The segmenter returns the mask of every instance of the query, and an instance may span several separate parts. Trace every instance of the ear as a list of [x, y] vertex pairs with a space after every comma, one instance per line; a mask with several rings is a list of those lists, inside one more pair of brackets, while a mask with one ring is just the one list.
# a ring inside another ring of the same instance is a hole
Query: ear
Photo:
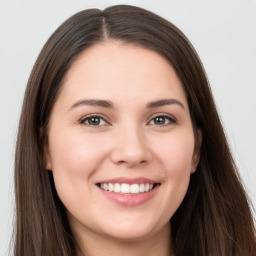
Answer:
[[41, 142], [43, 144], [43, 148], [45, 164], [45, 169], [50, 171], [51, 169], [52, 171], [52, 162], [50, 152], [49, 150], [48, 139], [46, 135], [45, 130], [42, 128], [40, 128], [40, 132]]
[[191, 173], [191, 174], [195, 172], [197, 168], [198, 164], [200, 160], [201, 151], [202, 139], [202, 133], [201, 129], [196, 129], [195, 134], [196, 132], [195, 137], [195, 148], [192, 160]]

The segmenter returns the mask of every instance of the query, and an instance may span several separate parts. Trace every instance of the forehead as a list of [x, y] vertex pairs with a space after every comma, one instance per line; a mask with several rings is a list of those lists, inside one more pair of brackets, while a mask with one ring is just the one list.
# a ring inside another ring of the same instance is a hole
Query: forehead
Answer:
[[82, 52], [74, 61], [64, 77], [62, 90], [61, 94], [69, 95], [69, 98], [75, 97], [77, 98], [82, 97], [105, 98], [112, 100], [119, 100], [134, 101], [139, 98], [145, 98], [149, 100], [152, 98], [163, 98], [167, 94], [182, 99], [186, 105], [186, 99], [181, 82], [170, 64], [166, 59], [156, 52], [133, 44], [129, 44], [113, 40], [94, 45]]

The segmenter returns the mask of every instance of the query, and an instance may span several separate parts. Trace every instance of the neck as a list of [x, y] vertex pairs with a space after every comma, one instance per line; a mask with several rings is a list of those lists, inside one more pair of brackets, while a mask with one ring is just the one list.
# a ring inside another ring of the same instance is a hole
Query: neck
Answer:
[[173, 256], [171, 248], [171, 237], [170, 226], [169, 224], [160, 231], [152, 235], [148, 235], [147, 237], [134, 240], [128, 240], [128, 241], [110, 237], [103, 237], [89, 231], [75, 235], [77, 241], [79, 246], [78, 245], [77, 256], [121, 256], [119, 255], [126, 256], [156, 256], [154, 255], [163, 256]]

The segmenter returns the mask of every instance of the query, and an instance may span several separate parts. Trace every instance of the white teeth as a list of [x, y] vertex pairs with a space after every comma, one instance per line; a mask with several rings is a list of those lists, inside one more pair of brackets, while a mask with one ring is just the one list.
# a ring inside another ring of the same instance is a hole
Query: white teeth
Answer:
[[109, 190], [110, 192], [114, 191], [114, 187], [112, 183], [110, 183], [108, 184]]
[[120, 187], [120, 186], [117, 182], [114, 186], [114, 192], [119, 193], [121, 188]]
[[108, 190], [108, 184], [104, 183], [105, 184], [100, 184], [100, 187], [105, 190]]
[[140, 184], [139, 189], [140, 192], [144, 192], [144, 184]]
[[139, 193], [139, 185], [137, 184], [132, 184], [130, 187], [130, 192], [134, 194]]
[[147, 184], [132, 184], [130, 185], [125, 183], [121, 184], [117, 183], [101, 183], [100, 185], [100, 189], [101, 188], [104, 190], [117, 193], [128, 194], [135, 194], [147, 192], [153, 189], [154, 184], [145, 183]]
[[121, 193], [130, 193], [130, 185], [128, 184], [122, 184], [121, 187]]

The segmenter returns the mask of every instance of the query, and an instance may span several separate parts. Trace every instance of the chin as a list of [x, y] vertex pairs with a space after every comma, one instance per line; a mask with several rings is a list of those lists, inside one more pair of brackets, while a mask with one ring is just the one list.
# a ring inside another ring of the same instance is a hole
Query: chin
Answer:
[[119, 240], [125, 242], [132, 242], [145, 240], [164, 231], [169, 230], [169, 225], [170, 227], [169, 221], [167, 224], [163, 225], [159, 225], [159, 223], [151, 223], [147, 222], [144, 218], [144, 220], [140, 220], [133, 222], [126, 220], [128, 221], [124, 221], [121, 223], [115, 222], [115, 226], [109, 227], [109, 226], [104, 230], [106, 235], [115, 239], [115, 240]]
[[108, 232], [107, 236], [110, 237], [115, 240], [126, 243], [137, 242], [148, 239], [152, 234], [151, 232], [146, 230], [147, 229], [141, 230], [143, 229], [137, 229], [135, 230], [130, 228], [130, 229], [125, 230], [123, 229], [118, 229], [113, 232], [110, 233]]

